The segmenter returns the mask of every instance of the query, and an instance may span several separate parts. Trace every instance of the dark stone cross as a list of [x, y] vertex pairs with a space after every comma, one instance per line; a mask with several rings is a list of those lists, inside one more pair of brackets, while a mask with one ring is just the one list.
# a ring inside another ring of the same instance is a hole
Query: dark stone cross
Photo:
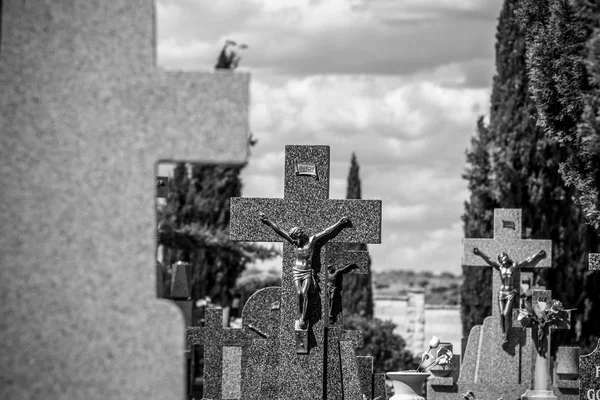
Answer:
[[222, 309], [214, 308], [208, 308], [206, 311], [206, 321], [204, 326], [187, 327], [187, 343], [190, 345], [204, 345], [204, 376], [203, 397], [207, 399], [223, 399], [223, 347], [229, 346], [240, 347], [243, 351], [251, 342], [252, 338], [245, 329], [223, 328], [222, 315]]
[[[232, 240], [273, 242], [284, 240], [269, 227], [261, 223], [260, 214], [264, 213], [286, 231], [293, 227], [303, 227], [310, 236], [322, 231], [343, 217], [348, 217], [352, 225], [344, 227], [335, 237], [330, 238], [328, 242], [349, 243], [380, 243], [381, 202], [364, 200], [329, 200], [329, 146], [286, 146], [284, 198], [232, 198], [230, 232]], [[323, 366], [326, 358], [325, 345], [327, 341], [325, 327], [328, 316], [327, 278], [322, 257], [315, 257], [312, 264], [317, 284], [308, 295], [307, 330], [308, 354], [298, 354], [296, 350], [295, 320], [297, 303], [292, 271], [295, 261], [294, 246], [284, 241], [280, 320], [280, 361], [278, 366], [279, 398], [307, 399], [322, 398], [324, 391]], [[316, 250], [318, 256], [324, 254], [327, 244]]]

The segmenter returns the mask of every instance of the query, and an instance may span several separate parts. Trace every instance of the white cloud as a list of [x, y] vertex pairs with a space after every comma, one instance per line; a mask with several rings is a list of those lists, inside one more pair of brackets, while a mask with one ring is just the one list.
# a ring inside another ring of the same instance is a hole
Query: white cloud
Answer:
[[454, 63], [469, 63], [477, 59], [487, 59], [490, 66], [493, 52], [495, 18], [501, 1], [474, 2], [402, 1], [388, 2], [384, 1], [352, 2], [344, 0], [310, 1], [222, 0], [218, 1], [158, 0], [159, 61], [162, 66], [178, 69], [211, 69], [224, 40], [230, 38], [249, 44], [250, 48], [244, 55], [241, 65], [250, 67], [257, 75], [272, 74], [293, 74], [300, 75], [324, 73], [333, 74], [409, 74]]
[[462, 203], [468, 193], [463, 179], [464, 151], [475, 128], [477, 117], [489, 108], [489, 87], [492, 83], [495, 24], [502, 1], [458, 0], [291, 0], [283, 2], [279, 0], [158, 0], [159, 64], [166, 68], [211, 70], [226, 37], [251, 45], [242, 60], [242, 66], [252, 72], [250, 129], [259, 142], [251, 150], [251, 158], [243, 173], [243, 195], [250, 197], [283, 197], [283, 152], [285, 144], [325, 144], [331, 146], [331, 198], [344, 198], [351, 152], [356, 152], [360, 166], [363, 199], [383, 199], [382, 245], [369, 245], [376, 269], [395, 267], [460, 271]]

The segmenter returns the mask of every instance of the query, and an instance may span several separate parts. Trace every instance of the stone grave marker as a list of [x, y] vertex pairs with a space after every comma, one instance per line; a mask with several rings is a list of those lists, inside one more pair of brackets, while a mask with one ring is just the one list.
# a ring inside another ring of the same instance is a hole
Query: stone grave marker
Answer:
[[76, 0], [58, 1], [2, 0], [0, 64], [1, 109], [0, 114], [1, 179], [0, 254], [3, 288], [0, 300], [1, 362], [0, 399], [105, 399], [110, 398], [181, 399], [184, 395], [184, 321], [175, 305], [156, 299], [156, 268], [155, 164], [160, 160], [184, 160], [212, 163], [244, 163], [248, 155], [248, 130], [249, 75], [165, 71], [156, 67], [155, 8], [154, 0], [129, 0], [124, 2]]
[[580, 400], [596, 400], [600, 399], [600, 339], [595, 349], [591, 354], [580, 356], [579, 359], [579, 371], [580, 385], [579, 396]]
[[[231, 198], [231, 236], [233, 240], [256, 241], [281, 241], [274, 228], [261, 224], [261, 212], [280, 227], [281, 231], [290, 231], [292, 227], [302, 227], [310, 236], [331, 226], [343, 217], [349, 218], [351, 225], [338, 230], [336, 234], [328, 237], [328, 242], [349, 243], [380, 243], [381, 202], [364, 200], [329, 200], [329, 146], [286, 146], [284, 199], [265, 199]], [[283, 265], [280, 305], [279, 344], [277, 370], [274, 374], [263, 378], [277, 380], [277, 398], [311, 399], [324, 397], [327, 389], [324, 377], [324, 367], [327, 357], [326, 348], [328, 344], [326, 326], [329, 320], [326, 269], [323, 262], [328, 244], [323, 244], [314, 250], [318, 256], [314, 260], [315, 291], [309, 292], [307, 317], [308, 327], [305, 332], [308, 345], [306, 352], [297, 345], [298, 338], [295, 320], [298, 307], [292, 271], [296, 258], [295, 246], [284, 242]], [[340, 332], [341, 340], [345, 341], [347, 333]]]
[[[517, 292], [514, 298], [513, 321], [507, 343], [503, 345], [504, 339], [500, 323], [500, 313], [498, 303], [498, 293], [501, 282], [498, 272], [493, 272], [493, 299], [492, 316], [485, 319], [483, 325], [473, 327], [464, 350], [458, 379], [455, 383], [452, 378], [434, 377], [428, 380], [428, 398], [433, 399], [455, 399], [458, 394], [473, 392], [477, 399], [519, 398], [529, 388], [532, 378], [532, 361], [533, 347], [529, 328], [525, 330], [515, 324], [519, 299], [518, 293], [520, 278], [517, 270], [513, 277], [513, 285]], [[477, 248], [494, 261], [500, 253], [505, 253], [517, 264], [545, 250], [546, 255], [535, 267], [540, 268], [549, 268], [552, 257], [552, 243], [548, 240], [521, 239], [522, 222], [520, 209], [494, 209], [494, 239], [463, 239], [463, 265], [490, 267], [480, 255], [474, 254], [473, 249]]]
[[[216, 308], [208, 308], [206, 311], [206, 321], [204, 326], [190, 327], [187, 328], [187, 341], [189, 345], [203, 345], [204, 349], [204, 366], [203, 397], [209, 399], [215, 399], [232, 398], [224, 396], [223, 389], [223, 385], [227, 386], [228, 392], [241, 393], [241, 383], [240, 378], [236, 378], [223, 373], [223, 359], [227, 359], [227, 355], [237, 354], [238, 350], [229, 349], [233, 347], [242, 349], [239, 354], [240, 360], [243, 358], [242, 354], [244, 350], [248, 345], [251, 338], [245, 329], [223, 328], [223, 313], [222, 309]], [[235, 382], [229, 382], [230, 378], [234, 378]], [[234, 358], [228, 358], [233, 362]]]
[[[327, 272], [327, 286], [328, 300], [327, 305], [329, 322], [325, 330], [327, 338], [327, 362], [325, 366], [324, 373], [327, 377], [326, 398], [330, 400], [343, 398], [343, 391], [342, 384], [343, 378], [342, 373], [345, 368], [352, 370], [357, 362], [348, 352], [344, 357], [340, 352], [341, 341], [349, 341], [354, 343], [355, 348], [362, 348], [362, 332], [343, 330], [342, 293], [343, 276], [347, 273], [354, 274], [368, 274], [369, 256], [367, 251], [351, 250], [345, 250], [345, 246], [340, 243], [331, 243], [326, 246], [324, 254], [325, 265]], [[371, 398], [372, 379], [373, 372], [372, 357], [358, 357], [372, 360], [370, 361], [359, 361], [357, 366], [361, 381], [365, 383], [366, 376], [370, 376], [371, 382], [366, 391], [367, 385], [362, 384], [361, 388], [367, 399]], [[331, 273], [329, 268], [333, 268], [336, 272]], [[351, 364], [346, 368], [345, 364]]]

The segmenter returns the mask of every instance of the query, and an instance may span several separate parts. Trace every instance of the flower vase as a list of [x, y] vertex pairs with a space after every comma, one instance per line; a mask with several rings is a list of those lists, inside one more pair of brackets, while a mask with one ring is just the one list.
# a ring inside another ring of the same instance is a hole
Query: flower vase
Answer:
[[386, 373], [387, 376], [392, 382], [394, 390], [394, 395], [389, 400], [426, 400], [420, 394], [422, 391], [423, 384], [430, 375], [428, 372], [404, 371], [400, 371], [396, 372], [390, 372]]
[[549, 388], [549, 380], [548, 359], [536, 352], [536, 357], [534, 375], [534, 382], [533, 389], [529, 389], [521, 397], [522, 400], [556, 400], [557, 398]]

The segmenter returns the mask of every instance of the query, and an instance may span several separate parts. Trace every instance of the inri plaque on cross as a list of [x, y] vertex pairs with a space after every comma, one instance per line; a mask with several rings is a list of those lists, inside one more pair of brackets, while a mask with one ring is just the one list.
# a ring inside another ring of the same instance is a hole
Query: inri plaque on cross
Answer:
[[[230, 234], [233, 241], [262, 241], [267, 242], [284, 241], [281, 306], [279, 384], [281, 398], [320, 398], [323, 392], [324, 326], [328, 318], [326, 311], [328, 307], [326, 267], [320, 256], [329, 242], [348, 243], [380, 243], [381, 202], [370, 200], [329, 200], [329, 146], [285, 146], [285, 177], [284, 198], [231, 198]], [[335, 228], [335, 232], [314, 250], [311, 265], [315, 285], [308, 295], [308, 308], [306, 317], [307, 354], [298, 354], [296, 350], [296, 321], [298, 310], [297, 297], [293, 271], [298, 259], [297, 248], [284, 238], [271, 226], [261, 221], [261, 214], [265, 215], [283, 231], [288, 232], [294, 227], [302, 228], [308, 236], [318, 234], [333, 226], [345, 217], [350, 221]]]

